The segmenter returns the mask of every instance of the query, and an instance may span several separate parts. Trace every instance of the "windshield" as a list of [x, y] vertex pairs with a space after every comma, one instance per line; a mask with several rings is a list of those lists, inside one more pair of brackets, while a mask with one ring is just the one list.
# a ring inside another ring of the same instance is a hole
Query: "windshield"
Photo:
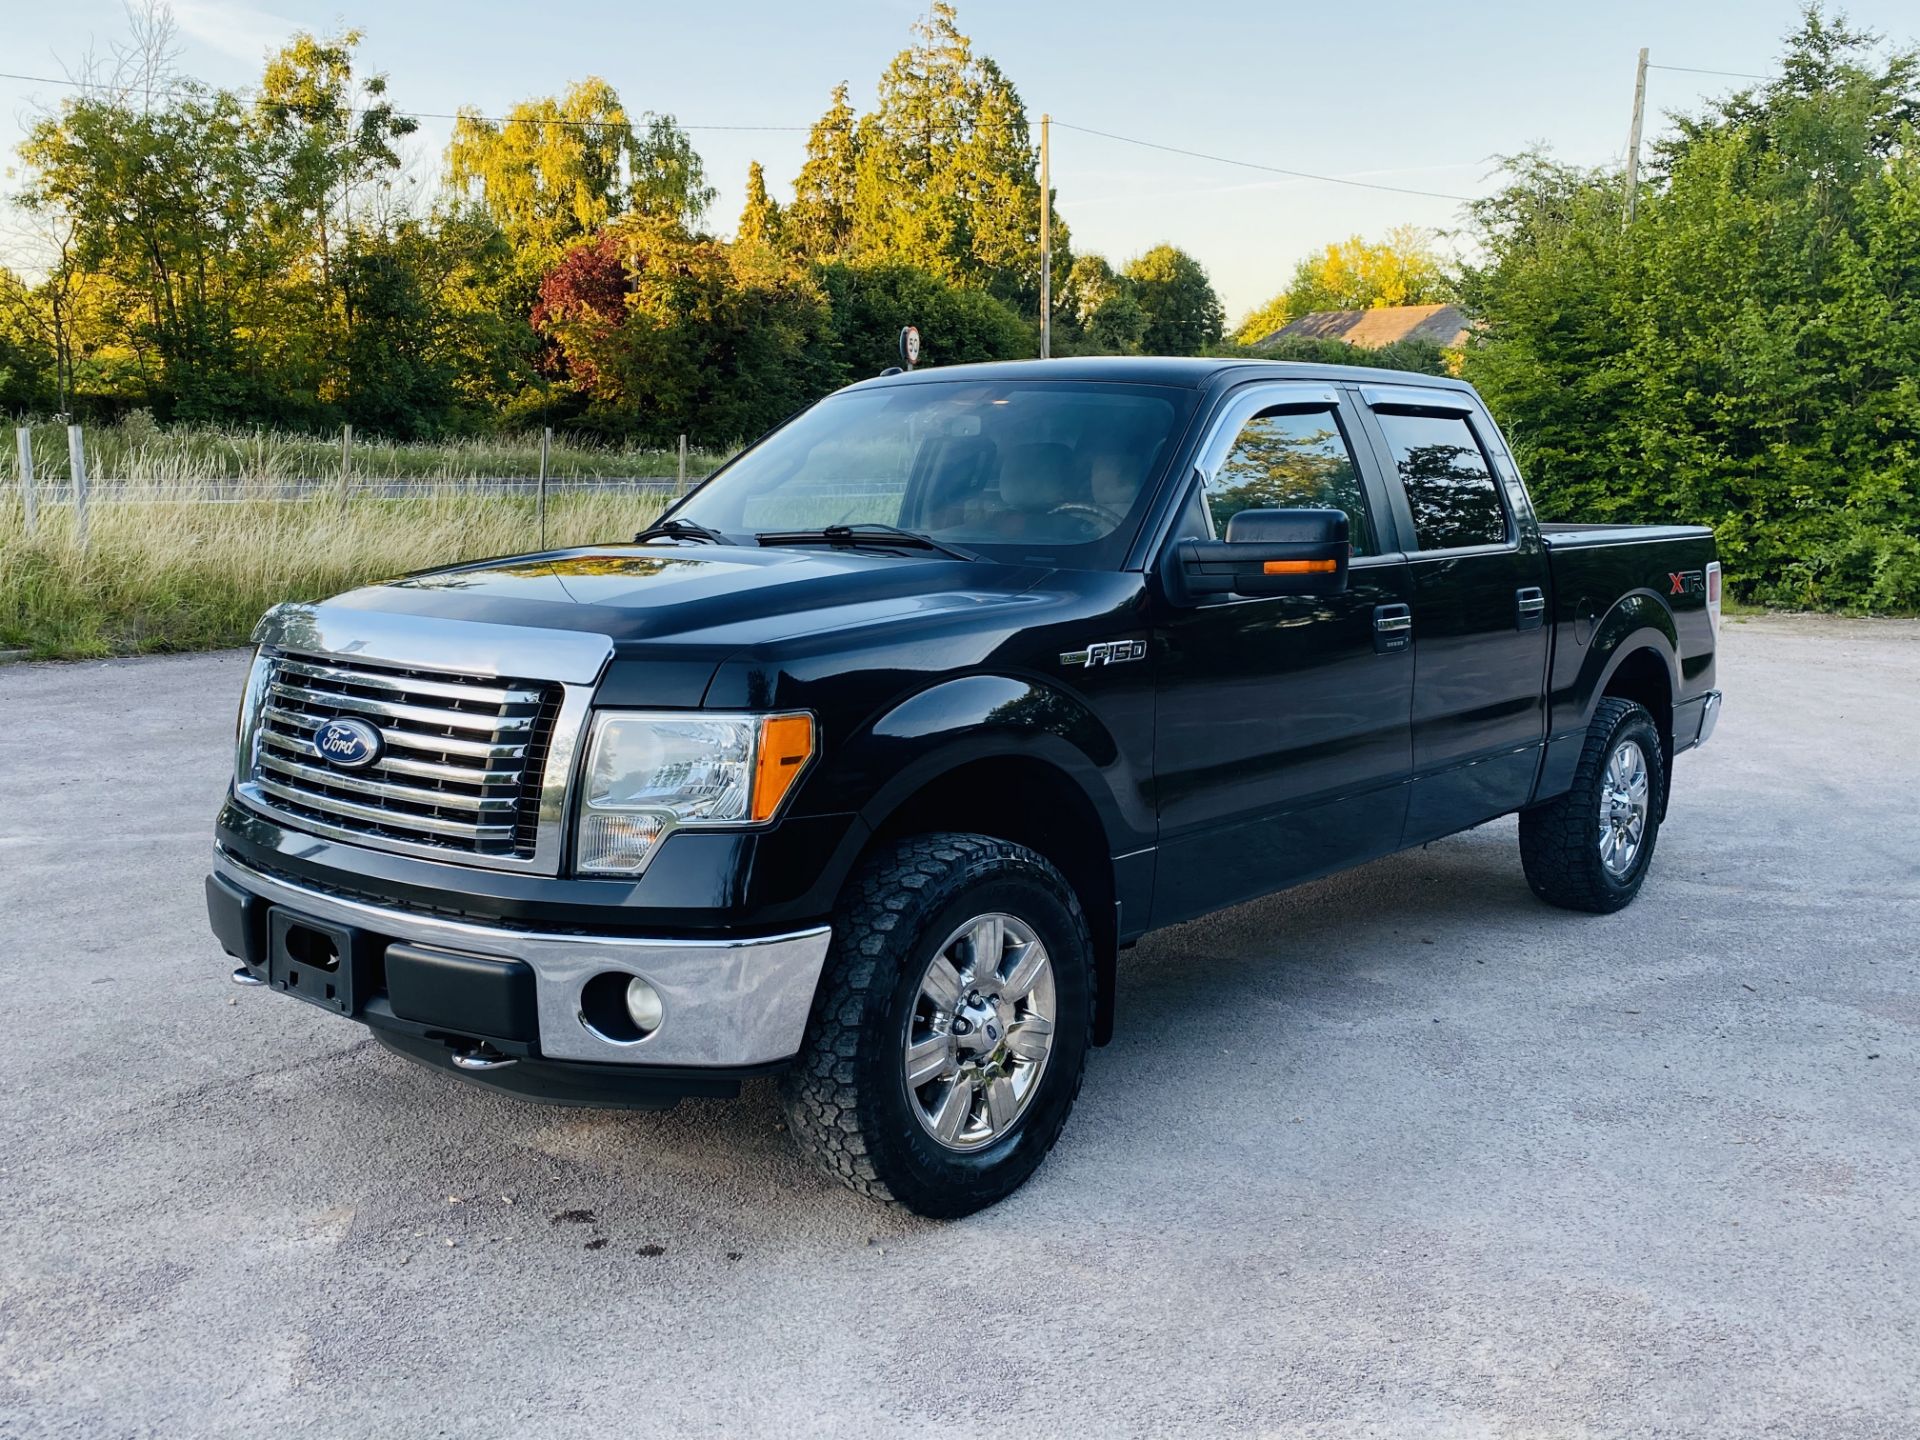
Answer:
[[689, 498], [674, 515], [736, 536], [870, 523], [900, 526], [1008, 562], [1114, 569], [1123, 556], [1194, 400], [1193, 392], [1165, 387], [1046, 381], [1003, 383], [945, 381], [878, 387], [832, 395], [746, 452]]

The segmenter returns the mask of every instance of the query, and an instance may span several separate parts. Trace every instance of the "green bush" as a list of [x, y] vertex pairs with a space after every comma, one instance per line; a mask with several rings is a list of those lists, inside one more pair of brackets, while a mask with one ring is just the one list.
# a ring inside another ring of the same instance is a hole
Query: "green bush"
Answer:
[[1463, 276], [1463, 299], [1480, 321], [1463, 367], [1507, 428], [1543, 514], [1558, 520], [1706, 522], [1715, 528], [1732, 593], [1751, 602], [1875, 612], [1920, 610], [1920, 153], [1911, 120], [1920, 113], [1920, 56], [1905, 51], [1875, 60], [1868, 41], [1811, 12], [1789, 44], [1780, 79], [1723, 101], [1658, 147], [1631, 226], [1625, 225], [1619, 176], [1567, 167], [1535, 153], [1510, 161], [1513, 184], [1475, 207], [1477, 238], [1486, 259]]

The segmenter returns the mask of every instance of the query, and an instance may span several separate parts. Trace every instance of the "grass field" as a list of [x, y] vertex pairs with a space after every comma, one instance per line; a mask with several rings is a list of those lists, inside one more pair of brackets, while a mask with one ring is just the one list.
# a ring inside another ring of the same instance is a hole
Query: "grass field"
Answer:
[[[140, 411], [117, 424], [84, 427], [88, 473], [94, 480], [169, 485], [229, 480], [279, 481], [338, 478], [342, 463], [341, 437], [245, 429], [157, 426]], [[539, 432], [524, 433], [428, 442], [395, 442], [356, 436], [350, 451], [352, 475], [366, 479], [534, 478], [539, 472]], [[678, 458], [674, 452], [608, 444], [604, 446], [557, 436], [549, 454], [549, 476], [560, 479], [669, 477], [676, 474]], [[43, 422], [30, 425], [36, 479], [63, 484], [69, 473], [68, 433], [65, 425]], [[12, 489], [19, 474], [14, 426], [8, 424], [0, 451], [0, 479]], [[725, 457], [692, 451], [688, 462], [690, 475], [705, 475]]]
[[[27, 649], [36, 659], [75, 658], [210, 648], [244, 643], [261, 612], [281, 600], [321, 598], [356, 585], [462, 559], [530, 550], [539, 544], [534, 502], [524, 497], [496, 497], [451, 485], [445, 495], [397, 499], [205, 502], [180, 486], [169, 497], [91, 506], [88, 546], [76, 544], [70, 506], [42, 507], [35, 536], [28, 539], [17, 489], [0, 489], [0, 649]], [[555, 545], [626, 539], [661, 508], [656, 497], [587, 492], [555, 495], [549, 501], [548, 538]]]

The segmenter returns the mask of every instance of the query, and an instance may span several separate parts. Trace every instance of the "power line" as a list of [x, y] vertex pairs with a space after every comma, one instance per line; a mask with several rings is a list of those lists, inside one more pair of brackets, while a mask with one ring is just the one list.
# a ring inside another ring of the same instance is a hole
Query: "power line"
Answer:
[[1058, 127], [1141, 147], [1231, 166], [1307, 180], [1394, 193], [1469, 202], [1478, 197], [1450, 192], [1441, 192], [1386, 184], [1292, 169], [1186, 149], [1072, 124], [1055, 118], [1052, 123]]
[[[1430, 191], [1292, 169], [1197, 152], [1060, 121], [1053, 122], [1063, 128], [1119, 142], [1212, 162], [1300, 179], [1388, 192], [1469, 202], [1474, 197], [1448, 192]], [[585, 129], [621, 129], [636, 133], [642, 128], [631, 123], [568, 119], [538, 116], [488, 116], [449, 112], [425, 112], [390, 109], [384, 112], [394, 117], [415, 120], [457, 121], [464, 118], [491, 125], [536, 124]], [[716, 124], [683, 124], [675, 120], [677, 128], [687, 131], [775, 132], [792, 133], [809, 131], [811, 126]], [[0, 72], [0, 78], [86, 89], [86, 82], [67, 78]], [[256, 96], [252, 103], [266, 108], [305, 109], [294, 102], [265, 100]], [[163, 95], [194, 92], [193, 87], [176, 85], [148, 90], [149, 94]], [[338, 112], [348, 116], [368, 112], [347, 107], [335, 107]], [[143, 87], [127, 86], [128, 91]]]
[[1696, 67], [1650, 64], [1649, 69], [1656, 70], [1766, 81], [1775, 78], [1768, 75], [1755, 74], [1748, 72], [1736, 72]]

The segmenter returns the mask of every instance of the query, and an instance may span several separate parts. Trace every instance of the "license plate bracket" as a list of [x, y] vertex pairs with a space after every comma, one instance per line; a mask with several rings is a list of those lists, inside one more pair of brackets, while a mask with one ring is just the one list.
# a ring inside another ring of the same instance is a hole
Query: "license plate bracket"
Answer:
[[269, 911], [268, 981], [274, 989], [344, 1016], [353, 1016], [361, 1010], [373, 982], [371, 946], [365, 934], [350, 927], [332, 925], [277, 906]]

